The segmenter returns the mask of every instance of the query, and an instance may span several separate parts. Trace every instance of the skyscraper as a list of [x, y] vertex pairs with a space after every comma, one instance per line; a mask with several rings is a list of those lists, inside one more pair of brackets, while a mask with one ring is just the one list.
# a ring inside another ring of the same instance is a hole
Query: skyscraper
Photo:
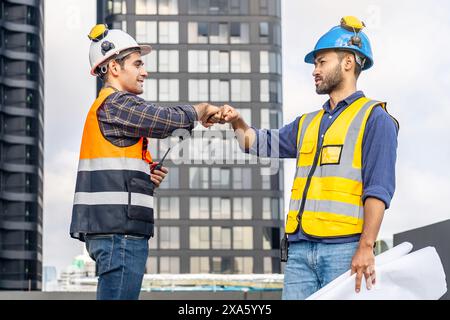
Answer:
[[1, 0], [0, 5], [0, 169], [0, 290], [41, 290], [42, 266], [42, 216], [43, 184], [43, 121], [44, 95], [43, 50], [44, 22], [43, 1]]
[[[149, 77], [145, 82], [144, 98], [160, 105], [194, 104], [207, 101], [217, 105], [228, 103], [237, 108], [249, 124], [263, 128], [278, 128], [282, 122], [281, 17], [280, 0], [98, 0], [98, 22], [128, 31], [138, 42], [152, 44], [153, 52], [144, 58]], [[282, 166], [276, 175], [268, 175], [268, 164], [214, 163], [199, 161], [188, 164], [178, 164], [167, 160], [170, 173], [156, 193], [156, 218], [155, 237], [150, 242], [150, 255], [147, 272], [171, 273], [280, 273], [279, 244], [283, 218], [283, 174]], [[196, 142], [192, 137], [189, 153], [194, 160], [211, 160], [213, 145], [227, 145], [224, 140], [210, 139]], [[163, 140], [151, 140], [150, 147], [154, 158], [159, 159], [169, 147], [175, 147], [180, 140], [174, 137]], [[212, 130], [227, 129], [229, 125], [221, 125]], [[200, 134], [212, 131], [199, 128]]]

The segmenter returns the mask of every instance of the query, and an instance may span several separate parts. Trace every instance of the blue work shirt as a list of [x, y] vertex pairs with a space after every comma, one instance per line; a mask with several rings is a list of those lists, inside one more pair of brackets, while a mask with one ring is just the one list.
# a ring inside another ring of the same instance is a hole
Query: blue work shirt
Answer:
[[[386, 209], [388, 209], [395, 190], [395, 169], [398, 128], [391, 116], [377, 105], [373, 110], [367, 122], [362, 144], [362, 159], [363, 203], [367, 197], [376, 198], [384, 202]], [[254, 128], [257, 138], [255, 142], [247, 152], [262, 157], [297, 158], [297, 138], [299, 121], [301, 117], [299, 116], [292, 122], [279, 129], [258, 129]], [[322, 137], [337, 117], [351, 104], [358, 99], [365, 96], [362, 91], [357, 91], [337, 104], [333, 111], [331, 109], [329, 100], [322, 106], [325, 111], [320, 124], [319, 145], [322, 145]], [[329, 239], [320, 239], [312, 238], [302, 232], [300, 227], [296, 234], [287, 236], [289, 241], [297, 241], [304, 240], [327, 243], [342, 243], [358, 241], [360, 236]], [[279, 144], [279, 152], [272, 153], [272, 144]]]

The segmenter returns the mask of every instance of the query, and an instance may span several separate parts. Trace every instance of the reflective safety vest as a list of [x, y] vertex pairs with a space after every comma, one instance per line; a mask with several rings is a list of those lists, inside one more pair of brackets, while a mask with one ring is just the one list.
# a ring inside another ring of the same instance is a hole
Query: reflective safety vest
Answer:
[[347, 107], [334, 121], [324, 135], [322, 145], [318, 146], [319, 136], [319, 129], [324, 110], [303, 115], [299, 122], [297, 140], [298, 150], [296, 175], [294, 179], [286, 222], [285, 229], [286, 234], [295, 234], [299, 228], [307, 235], [318, 238], [335, 238], [353, 236], [362, 233], [364, 218], [362, 198], [363, 191], [362, 174], [362, 142], [367, 121], [374, 107], [380, 105], [385, 111], [385, 103], [362, 97]]
[[115, 146], [104, 137], [100, 129], [97, 114], [98, 109], [108, 97], [115, 91], [111, 88], [103, 88], [89, 111], [85, 124], [82, 139], [70, 230], [71, 236], [84, 241], [84, 235], [91, 233], [111, 233], [153, 236], [153, 184], [150, 178], [150, 170], [151, 156], [147, 149], [147, 138], [141, 138], [134, 145], [126, 147]]

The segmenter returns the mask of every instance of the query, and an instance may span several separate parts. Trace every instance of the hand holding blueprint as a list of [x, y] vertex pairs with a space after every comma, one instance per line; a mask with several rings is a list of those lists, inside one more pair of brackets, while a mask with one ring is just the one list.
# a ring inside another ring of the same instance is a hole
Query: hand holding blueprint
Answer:
[[362, 281], [360, 294], [355, 292], [355, 280], [356, 274], [350, 276], [350, 270], [345, 273], [323, 288], [306, 299], [308, 300], [391, 300], [395, 299], [404, 300], [415, 300], [417, 299], [436, 300], [443, 296], [447, 291], [446, 280], [442, 263], [434, 247], [427, 247], [412, 253], [410, 253], [413, 247], [411, 243], [405, 242], [375, 257], [375, 269], [377, 276], [376, 283], [371, 290], [367, 290], [365, 281]]

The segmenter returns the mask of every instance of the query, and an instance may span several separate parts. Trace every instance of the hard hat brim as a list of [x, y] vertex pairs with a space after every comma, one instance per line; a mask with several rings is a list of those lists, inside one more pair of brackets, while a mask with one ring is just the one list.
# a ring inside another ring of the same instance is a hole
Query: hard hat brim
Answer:
[[[322, 48], [315, 50], [312, 51], [305, 56], [304, 61], [306, 63], [310, 64], [314, 64], [315, 57], [318, 52], [326, 50], [345, 50], [360, 54], [362, 55], [362, 52], [349, 48], [330, 47], [328, 48]], [[363, 71], [368, 69], [372, 67], [373, 66], [373, 62], [372, 58], [363, 55], [367, 60], [366, 63], [362, 69]]]
[[[130, 47], [122, 49], [121, 51], [122, 53], [125, 49], [126, 50], [134, 48], [139, 48], [141, 52], [141, 56], [144, 56], [148, 54], [152, 51], [152, 47], [149, 45], [140, 45], [137, 47]], [[96, 65], [92, 67], [91, 71], [91, 75], [96, 76], [98, 75], [95, 72], [96, 68], [112, 57], [115, 54], [113, 54], [109, 56], [104, 57], [106, 58], [104, 59], [96, 64]]]

